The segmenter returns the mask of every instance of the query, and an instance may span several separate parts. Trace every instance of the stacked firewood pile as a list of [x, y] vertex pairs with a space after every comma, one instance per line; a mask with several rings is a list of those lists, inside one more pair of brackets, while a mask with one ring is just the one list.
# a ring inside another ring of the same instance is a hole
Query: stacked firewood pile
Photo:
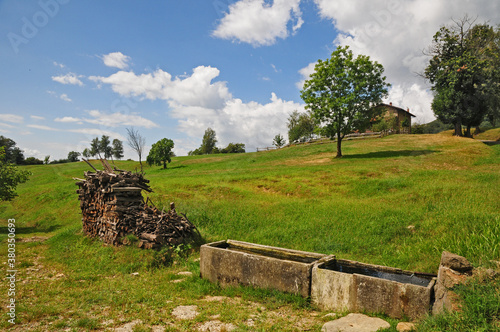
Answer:
[[149, 249], [158, 249], [166, 245], [172, 246], [191, 241], [200, 235], [195, 227], [185, 216], [176, 214], [174, 203], [171, 203], [169, 212], [161, 211], [147, 198], [146, 203], [141, 195], [142, 190], [150, 192], [149, 180], [145, 179], [143, 174], [116, 169], [112, 169], [106, 160], [102, 160], [104, 170], [97, 170], [89, 163], [95, 172], [88, 171], [84, 173], [86, 179], [77, 179], [79, 197], [82, 214], [83, 229], [86, 235], [93, 237], [98, 237], [106, 243], [117, 245], [127, 242], [126, 235], [133, 234], [139, 239], [138, 246]]

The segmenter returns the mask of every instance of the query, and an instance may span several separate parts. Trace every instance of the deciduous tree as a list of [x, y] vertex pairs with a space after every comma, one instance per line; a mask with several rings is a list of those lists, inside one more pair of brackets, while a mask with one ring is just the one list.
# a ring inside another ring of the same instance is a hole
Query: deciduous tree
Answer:
[[90, 154], [93, 156], [98, 156], [100, 160], [101, 158], [102, 160], [100, 146], [100, 142], [98, 137], [97, 137], [92, 140], [90, 148]]
[[466, 16], [451, 26], [443, 26], [434, 36], [433, 43], [428, 52], [431, 58], [424, 75], [430, 82], [435, 95], [432, 104], [432, 108], [437, 118], [444, 123], [452, 123], [455, 128], [455, 135], [462, 136], [462, 124], [467, 127], [466, 135], [471, 137], [470, 128], [479, 125], [487, 114], [494, 114], [498, 107], [499, 80], [498, 69], [498, 58], [500, 54], [498, 44], [495, 40], [497, 32], [491, 27], [485, 24], [476, 24], [467, 16]]
[[313, 135], [315, 128], [315, 122], [312, 116], [308, 113], [300, 113], [296, 110], [289, 115], [287, 126], [289, 130], [288, 135], [289, 142], [293, 142], [302, 138], [309, 138]]
[[112, 155], [115, 159], [119, 160], [124, 157], [124, 154], [123, 145], [122, 141], [118, 139], [114, 139], [112, 145]]
[[357, 129], [363, 131], [369, 124], [371, 119], [375, 117], [375, 106], [380, 103], [383, 97], [387, 95], [387, 90], [390, 85], [386, 83], [383, 75], [384, 69], [382, 65], [371, 60], [368, 56], [360, 55], [355, 58], [347, 46], [339, 47], [332, 53], [331, 58], [324, 61], [318, 60], [314, 71], [304, 85], [301, 95], [306, 104], [306, 109], [310, 110], [313, 116], [324, 125], [326, 134], [332, 138], [337, 137], [337, 157], [342, 157], [341, 143], [344, 136]]
[[90, 158], [92, 156], [89, 149], [87, 148], [85, 148], [82, 153], [82, 156], [85, 158]]
[[29, 157], [25, 159], [25, 165], [43, 165], [43, 161], [35, 157]]
[[68, 160], [70, 162], [78, 162], [79, 160], [80, 152], [72, 151], [68, 153], [67, 161]]
[[0, 135], [0, 147], [4, 147], [5, 155], [5, 159], [7, 163], [10, 163], [20, 165], [24, 163], [24, 158], [25, 160], [23, 153], [20, 148], [16, 146], [16, 142], [9, 138]]
[[285, 144], [286, 143], [284, 138], [281, 134], [277, 134], [274, 138], [273, 141], [273, 145], [274, 145], [278, 148], [280, 148], [284, 146]]
[[13, 164], [6, 161], [5, 147], [1, 146], [0, 149], [0, 201], [9, 201], [15, 198], [17, 195], [15, 191], [18, 184], [26, 182], [31, 174], [30, 172], [25, 170], [21, 170]]
[[141, 135], [140, 135], [138, 131], [133, 129], [134, 128], [127, 128], [127, 137], [129, 146], [138, 154], [139, 160], [141, 167], [141, 172], [142, 170], [142, 156], [145, 145], [145, 138]]
[[245, 144], [241, 143], [229, 143], [227, 147], [220, 150], [220, 153], [245, 153]]
[[110, 144], [111, 143], [110, 140], [109, 136], [103, 134], [99, 142], [99, 151], [105, 156], [103, 157], [107, 159], [112, 157], [112, 148]]
[[200, 148], [201, 153], [204, 154], [211, 154], [216, 146], [217, 141], [216, 136], [216, 132], [212, 129], [211, 128], [207, 128], [204, 134], [201, 147]]
[[159, 141], [153, 144], [148, 156], [147, 157], [147, 163], [150, 165], [156, 164], [157, 165], [163, 165], [163, 169], [167, 169], [167, 163], [171, 163], [171, 159], [174, 155], [172, 150], [174, 147], [174, 142], [170, 139], [164, 138]]

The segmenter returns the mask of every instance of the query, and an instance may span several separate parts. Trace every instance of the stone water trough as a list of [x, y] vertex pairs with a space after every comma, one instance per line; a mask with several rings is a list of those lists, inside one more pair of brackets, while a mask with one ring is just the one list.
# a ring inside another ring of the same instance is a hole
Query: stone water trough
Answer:
[[272, 289], [292, 293], [311, 298], [313, 304], [323, 310], [358, 312], [362, 311], [382, 313], [394, 318], [406, 317], [415, 320], [429, 314], [434, 300], [434, 285], [436, 281], [436, 275], [413, 272], [390, 267], [368, 264], [347, 260], [337, 259], [333, 256], [261, 245], [231, 240], [226, 240], [203, 245], [200, 250], [200, 271], [201, 277], [224, 286], [244, 285]]
[[421, 318], [430, 313], [434, 295], [433, 289], [436, 281], [435, 275], [414, 272], [383, 266], [367, 264], [348, 260], [337, 259], [332, 256], [315, 264], [312, 270], [311, 302], [323, 310], [360, 312], [361, 311], [383, 313], [394, 318], [401, 318], [405, 316], [413, 320]]
[[311, 280], [311, 273], [314, 263], [326, 255], [255, 244], [231, 240], [226, 240], [203, 245], [200, 250], [200, 269], [201, 277], [224, 286], [244, 285], [277, 290], [296, 294], [306, 297], [310, 296]]

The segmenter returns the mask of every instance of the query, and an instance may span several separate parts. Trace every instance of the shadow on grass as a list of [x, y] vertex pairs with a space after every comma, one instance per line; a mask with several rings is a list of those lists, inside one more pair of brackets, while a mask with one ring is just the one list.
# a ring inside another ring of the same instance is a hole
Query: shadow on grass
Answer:
[[173, 170], [171, 169], [176, 169], [185, 168], [188, 166], [182, 165], [179, 165], [175, 166], [171, 166], [166, 169], [168, 169]]
[[[59, 225], [52, 225], [48, 227], [16, 227], [15, 229], [15, 233], [18, 234], [23, 234], [42, 233], [50, 233], [57, 230], [58, 229], [62, 227]], [[10, 231], [8, 227], [0, 227], [0, 234], [6, 234]]]
[[396, 150], [394, 151], [381, 151], [373, 152], [362, 154], [356, 154], [350, 155], [348, 154], [343, 156], [343, 159], [358, 159], [379, 158], [383, 158], [406, 157], [413, 157], [435, 153], [440, 151], [436, 150]]
[[487, 145], [490, 146], [500, 145], [500, 140], [498, 141], [487, 141], [483, 140], [482, 142]]

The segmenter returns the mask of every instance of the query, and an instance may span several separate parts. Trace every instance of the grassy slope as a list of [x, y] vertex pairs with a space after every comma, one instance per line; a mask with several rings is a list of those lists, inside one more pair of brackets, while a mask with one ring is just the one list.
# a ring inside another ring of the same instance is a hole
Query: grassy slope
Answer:
[[[334, 159], [334, 144], [291, 147], [271, 152], [174, 158], [168, 169], [145, 168], [155, 193], [150, 197], [160, 205], [175, 201], [178, 211], [185, 212], [208, 241], [230, 238], [258, 243], [331, 254], [343, 258], [435, 273], [442, 249], [466, 256], [475, 264], [485, 264], [491, 259], [500, 259], [500, 146], [487, 146], [477, 141], [440, 135], [402, 135], [370, 140], [344, 142], [344, 159]], [[19, 305], [21, 322], [46, 325], [51, 322], [60, 327], [91, 328], [100, 325], [105, 317], [113, 317], [117, 322], [139, 317], [150, 323], [175, 322], [176, 327], [188, 329], [207, 318], [210, 312], [222, 312], [221, 320], [241, 324], [253, 314], [255, 308], [247, 307], [229, 311], [215, 305], [207, 305], [203, 316], [193, 322], [177, 323], [168, 313], [177, 304], [191, 304], [208, 295], [233, 295], [263, 302], [269, 308], [282, 305], [303, 306], [299, 298], [289, 299], [278, 294], [269, 298], [267, 292], [239, 290], [222, 290], [195, 277], [200, 266], [192, 259], [168, 269], [150, 269], [159, 255], [133, 248], [110, 248], [82, 236], [76, 190], [72, 177], [81, 177], [88, 166], [82, 163], [27, 167], [34, 174], [29, 182], [19, 187], [20, 196], [13, 202], [0, 204], [2, 254], [6, 252], [6, 219], [16, 217], [18, 237], [53, 237], [45, 242], [20, 243], [18, 247], [21, 278], [34, 279], [19, 285], [18, 295], [31, 299]], [[293, 327], [296, 321], [275, 319], [260, 322], [257, 327], [265, 329]], [[195, 273], [189, 285], [168, 283], [181, 268]], [[119, 161], [118, 168], [134, 169], [138, 163]], [[129, 277], [133, 271], [140, 271], [141, 279]], [[309, 324], [319, 329], [322, 321], [317, 319]], [[300, 312], [294, 311], [294, 315], [306, 319]], [[65, 276], [56, 278], [61, 271]]]
[[474, 136], [475, 139], [484, 140], [496, 141], [500, 141], [500, 128], [496, 128], [494, 129], [488, 130], [484, 132]]
[[[177, 159], [168, 171], [156, 169], [148, 174], [158, 193], [152, 197], [158, 200], [178, 202], [180, 209], [186, 212], [209, 240], [231, 238], [266, 244], [339, 255], [343, 257], [430, 272], [435, 271], [441, 250], [447, 249], [469, 257], [477, 263], [499, 257], [500, 230], [498, 225], [500, 206], [498, 199], [500, 185], [498, 150], [472, 140], [430, 135], [426, 136], [394, 136], [379, 140], [345, 143], [345, 159], [333, 160], [333, 145], [304, 146], [256, 154]], [[487, 229], [491, 230], [490, 234], [483, 233]]]

